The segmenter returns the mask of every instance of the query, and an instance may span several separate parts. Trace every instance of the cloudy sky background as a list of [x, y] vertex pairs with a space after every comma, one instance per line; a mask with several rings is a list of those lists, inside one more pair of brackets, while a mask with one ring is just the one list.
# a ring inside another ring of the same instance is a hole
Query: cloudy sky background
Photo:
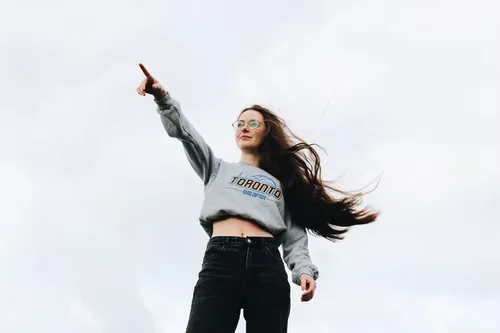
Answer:
[[[354, 190], [381, 182], [364, 202], [383, 211], [378, 223], [353, 229], [341, 244], [310, 237], [311, 257], [320, 269], [317, 294], [310, 303], [300, 303], [300, 288], [292, 288], [292, 309], [289, 332], [341, 333], [362, 332], [488, 333], [500, 331], [500, 255], [498, 205], [500, 194], [500, 6], [497, 1], [392, 0], [338, 1], [243, 1], [90, 1], [77, 3], [58, 1], [3, 1], [0, 5], [0, 92], [0, 331], [7, 333], [136, 333], [184, 332], [191, 298], [207, 239], [197, 220], [203, 197], [203, 186], [185, 158], [181, 144], [165, 134], [151, 96], [139, 97], [134, 90], [144, 77], [137, 64], [142, 61], [182, 105], [184, 112], [220, 157], [235, 161], [239, 158], [230, 125], [243, 107], [259, 102], [283, 116], [293, 131], [327, 150], [321, 153], [325, 178], [337, 180], [340, 188]], [[244, 332], [243, 317], [236, 332]]]

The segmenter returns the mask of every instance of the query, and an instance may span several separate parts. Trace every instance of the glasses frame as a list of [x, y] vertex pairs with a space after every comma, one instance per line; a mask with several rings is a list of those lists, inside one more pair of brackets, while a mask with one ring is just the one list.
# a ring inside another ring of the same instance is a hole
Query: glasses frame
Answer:
[[[260, 127], [265, 125], [264, 123], [259, 121], [260, 120], [253, 119], [251, 119], [247, 122], [243, 120], [238, 120], [233, 123], [232, 126], [235, 131], [239, 131], [247, 125], [249, 129], [254, 130]], [[257, 122], [257, 126], [256, 127], [252, 127], [248, 124], [251, 122]], [[243, 124], [241, 128], [238, 128], [237, 125], [242, 122], [243, 122]]]

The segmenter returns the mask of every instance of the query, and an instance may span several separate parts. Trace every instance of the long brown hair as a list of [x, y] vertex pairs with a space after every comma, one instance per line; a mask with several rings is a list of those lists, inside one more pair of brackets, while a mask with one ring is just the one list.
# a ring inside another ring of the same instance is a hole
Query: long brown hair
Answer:
[[[379, 213], [371, 211], [367, 208], [357, 208], [361, 203], [362, 193], [349, 194], [339, 190], [321, 179], [321, 171], [320, 158], [313, 146], [320, 147], [316, 144], [309, 144], [295, 135], [286, 125], [285, 121], [271, 111], [259, 105], [254, 105], [241, 111], [240, 115], [247, 110], [255, 110], [263, 115], [267, 133], [265, 138], [259, 149], [260, 158], [259, 167], [273, 175], [282, 183], [286, 206], [294, 222], [304, 227], [314, 234], [332, 241], [343, 239], [343, 235], [351, 226], [371, 223], [377, 219]], [[343, 197], [335, 198], [333, 194], [341, 194]]]

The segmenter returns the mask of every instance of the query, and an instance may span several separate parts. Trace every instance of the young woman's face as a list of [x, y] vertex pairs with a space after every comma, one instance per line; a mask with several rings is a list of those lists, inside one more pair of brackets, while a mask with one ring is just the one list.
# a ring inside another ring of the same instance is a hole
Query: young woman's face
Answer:
[[266, 132], [266, 127], [264, 123], [264, 119], [263, 115], [259, 112], [252, 110], [248, 110], [243, 112], [233, 126], [237, 128], [235, 132], [235, 138], [237, 146], [243, 151], [251, 151], [257, 149], [262, 143], [264, 139]]

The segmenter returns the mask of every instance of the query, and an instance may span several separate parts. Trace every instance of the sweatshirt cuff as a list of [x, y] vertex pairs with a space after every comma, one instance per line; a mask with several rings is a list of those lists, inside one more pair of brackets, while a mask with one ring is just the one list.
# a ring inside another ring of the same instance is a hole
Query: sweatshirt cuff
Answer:
[[301, 285], [300, 278], [302, 274], [306, 274], [310, 276], [316, 281], [319, 277], [319, 273], [317, 268], [313, 265], [311, 266], [306, 266], [302, 267], [299, 269], [295, 270], [292, 274], [292, 282], [300, 286]]
[[169, 107], [173, 104], [173, 100], [170, 94], [167, 91], [167, 95], [163, 98], [159, 100], [158, 101], [155, 97], [154, 101], [160, 108], [165, 107]]

